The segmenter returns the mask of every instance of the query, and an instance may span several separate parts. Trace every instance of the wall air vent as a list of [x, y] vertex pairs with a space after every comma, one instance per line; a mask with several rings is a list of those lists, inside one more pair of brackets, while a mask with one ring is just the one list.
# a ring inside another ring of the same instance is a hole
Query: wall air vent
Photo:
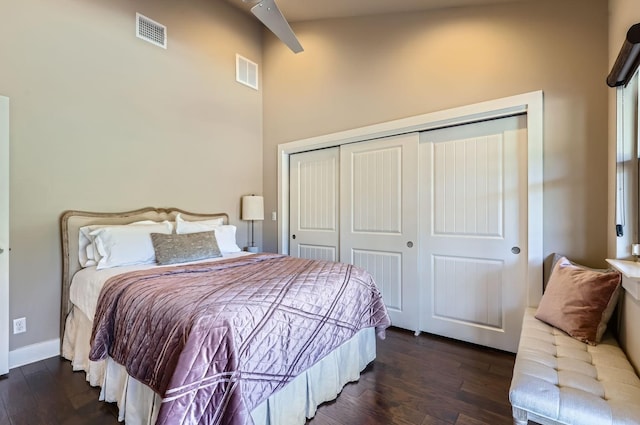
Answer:
[[167, 33], [166, 26], [160, 24], [136, 12], [136, 36], [155, 45], [167, 49]]
[[258, 91], [258, 65], [255, 63], [245, 58], [238, 54], [236, 54], [236, 81], [240, 83], [248, 86]]

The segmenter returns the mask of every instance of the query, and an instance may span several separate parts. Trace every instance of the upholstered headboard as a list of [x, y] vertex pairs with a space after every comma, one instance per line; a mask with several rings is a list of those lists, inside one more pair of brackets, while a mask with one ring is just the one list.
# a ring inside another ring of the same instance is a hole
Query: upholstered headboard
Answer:
[[188, 212], [177, 208], [160, 208], [148, 207], [142, 209], [124, 212], [108, 213], [103, 212], [65, 211], [61, 216], [60, 221], [62, 248], [62, 287], [60, 327], [61, 341], [64, 335], [65, 321], [71, 309], [69, 298], [69, 290], [72, 278], [77, 271], [81, 269], [78, 253], [79, 247], [79, 229], [84, 226], [96, 224], [126, 224], [143, 220], [162, 221], [166, 220], [173, 221], [179, 212], [185, 220], [196, 221], [222, 217], [226, 225], [228, 221], [228, 215], [224, 213], [205, 214]]

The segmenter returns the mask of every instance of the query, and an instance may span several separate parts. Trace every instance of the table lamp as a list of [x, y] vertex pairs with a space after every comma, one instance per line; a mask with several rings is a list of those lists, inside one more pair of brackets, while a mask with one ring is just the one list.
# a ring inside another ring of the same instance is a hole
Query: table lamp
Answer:
[[264, 220], [264, 202], [262, 196], [250, 195], [242, 196], [242, 203], [241, 207], [242, 213], [242, 220], [251, 221], [251, 245], [247, 249], [248, 252], [258, 252], [258, 247], [255, 246], [254, 239], [254, 220]]

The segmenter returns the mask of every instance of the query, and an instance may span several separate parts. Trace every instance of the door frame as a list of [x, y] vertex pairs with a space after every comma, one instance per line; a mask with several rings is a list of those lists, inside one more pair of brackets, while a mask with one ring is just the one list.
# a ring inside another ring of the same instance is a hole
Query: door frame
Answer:
[[528, 217], [527, 306], [537, 306], [542, 295], [543, 253], [543, 91], [537, 91], [425, 114], [334, 133], [290, 142], [278, 145], [278, 217], [278, 252], [285, 254], [289, 254], [289, 154], [324, 148], [413, 132], [417, 132], [497, 118], [523, 113], [527, 114], [528, 162]]
[[9, 373], [9, 275], [8, 271], [9, 263], [9, 171], [9, 98], [4, 96], [0, 96], [0, 248], [4, 250], [0, 257], [0, 376]]

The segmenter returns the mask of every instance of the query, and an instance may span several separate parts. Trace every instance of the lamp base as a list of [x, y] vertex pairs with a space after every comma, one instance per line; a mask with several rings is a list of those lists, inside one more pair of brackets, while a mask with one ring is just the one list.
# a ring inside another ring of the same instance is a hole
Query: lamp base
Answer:
[[250, 246], [245, 248], [247, 252], [256, 253], [258, 252], [258, 247], [256, 246]]

